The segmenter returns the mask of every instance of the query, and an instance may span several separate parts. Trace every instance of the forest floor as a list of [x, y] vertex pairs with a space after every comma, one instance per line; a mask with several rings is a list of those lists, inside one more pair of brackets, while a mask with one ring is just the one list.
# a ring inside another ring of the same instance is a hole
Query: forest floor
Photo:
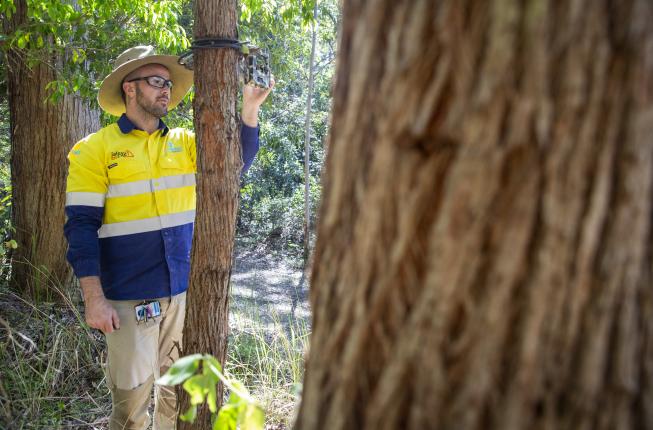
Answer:
[[267, 328], [272, 329], [277, 322], [281, 322], [286, 329], [298, 322], [310, 324], [310, 312], [308, 302], [308, 287], [306, 278], [301, 268], [293, 261], [269, 255], [264, 255], [251, 251], [241, 251], [237, 250], [231, 279], [231, 319], [236, 319], [240, 316], [250, 316], [253, 309], [259, 311], [261, 318], [257, 323], [262, 324]]
[[[58, 429], [106, 429], [111, 400], [99, 364], [105, 356], [103, 336], [95, 330], [80, 330], [81, 306], [73, 304], [75, 300], [63, 306], [52, 303], [33, 305], [2, 286], [0, 293], [0, 428], [15, 429], [29, 428]], [[235, 379], [244, 383], [266, 410], [266, 430], [286, 429], [292, 421], [302, 381], [304, 352], [307, 347], [310, 324], [307, 283], [302, 270], [292, 258], [236, 248], [232, 275], [230, 313], [230, 338], [226, 371]]]
[[231, 279], [230, 334], [227, 370], [253, 390], [252, 394], [265, 406], [267, 417], [266, 430], [279, 430], [287, 428], [294, 418], [303, 380], [304, 354], [308, 347], [308, 338], [310, 333], [311, 315], [308, 300], [308, 282], [302, 269], [297, 260], [286, 256], [237, 249]]

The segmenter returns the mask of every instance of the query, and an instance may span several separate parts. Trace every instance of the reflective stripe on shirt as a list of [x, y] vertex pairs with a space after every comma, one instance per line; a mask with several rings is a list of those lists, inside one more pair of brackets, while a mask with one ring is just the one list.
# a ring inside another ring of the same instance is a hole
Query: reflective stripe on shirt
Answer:
[[119, 184], [110, 185], [108, 188], [107, 198], [122, 197], [130, 196], [169, 189], [178, 188], [196, 185], [195, 174], [185, 174], [159, 177], [161, 178], [136, 181]]
[[66, 195], [66, 206], [73, 206], [78, 205], [97, 207], [103, 207], [105, 200], [105, 194], [101, 193], [85, 192], [67, 192]]
[[98, 237], [103, 238], [148, 232], [182, 225], [194, 222], [196, 210], [188, 211], [165, 215], [149, 218], [123, 222], [107, 224], [102, 225], [98, 232]]

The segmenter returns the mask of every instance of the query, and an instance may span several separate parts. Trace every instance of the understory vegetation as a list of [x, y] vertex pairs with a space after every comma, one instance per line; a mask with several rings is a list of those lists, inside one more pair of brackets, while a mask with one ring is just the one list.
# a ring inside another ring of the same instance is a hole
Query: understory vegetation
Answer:
[[[89, 329], [83, 322], [83, 310], [80, 296], [59, 290], [59, 302], [31, 303], [2, 285], [0, 289], [0, 306], [3, 310], [0, 322], [0, 429], [31, 429], [106, 428], [111, 408], [110, 394], [106, 386], [101, 364], [105, 361], [105, 348], [103, 336], [98, 331]], [[309, 329], [306, 321], [298, 318], [282, 321], [273, 310], [250, 307], [232, 312], [228, 357], [225, 369], [227, 375], [243, 383], [263, 407], [266, 413], [266, 428], [275, 429], [286, 428], [292, 420], [303, 375], [303, 354], [307, 344]]]

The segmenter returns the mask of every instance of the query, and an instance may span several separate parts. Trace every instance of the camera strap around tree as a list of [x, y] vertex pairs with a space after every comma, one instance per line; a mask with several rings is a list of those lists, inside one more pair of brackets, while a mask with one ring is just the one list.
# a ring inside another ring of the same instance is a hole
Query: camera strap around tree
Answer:
[[193, 70], [194, 63], [193, 58], [194, 50], [201, 49], [237, 49], [241, 54], [238, 66], [239, 79], [245, 85], [250, 85], [262, 88], [270, 88], [270, 55], [268, 51], [249, 44], [250, 43], [227, 38], [202, 38], [194, 40], [191, 46], [191, 50], [181, 55], [178, 62], [189, 70]]

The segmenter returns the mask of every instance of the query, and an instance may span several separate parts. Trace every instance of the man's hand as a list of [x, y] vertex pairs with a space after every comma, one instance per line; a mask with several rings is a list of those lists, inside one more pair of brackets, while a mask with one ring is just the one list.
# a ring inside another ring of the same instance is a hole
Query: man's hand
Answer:
[[245, 125], [252, 127], [256, 127], [258, 124], [258, 114], [260, 107], [272, 90], [275, 84], [274, 76], [271, 76], [270, 83], [270, 87], [266, 89], [256, 87], [249, 85], [245, 85], [243, 89], [243, 95], [242, 120]]
[[106, 333], [111, 333], [120, 328], [120, 323], [118, 315], [116, 311], [109, 303], [104, 296], [101, 286], [99, 277], [94, 276], [80, 278], [80, 283], [83, 293], [85, 305], [85, 318], [86, 322], [90, 327], [98, 329]]

